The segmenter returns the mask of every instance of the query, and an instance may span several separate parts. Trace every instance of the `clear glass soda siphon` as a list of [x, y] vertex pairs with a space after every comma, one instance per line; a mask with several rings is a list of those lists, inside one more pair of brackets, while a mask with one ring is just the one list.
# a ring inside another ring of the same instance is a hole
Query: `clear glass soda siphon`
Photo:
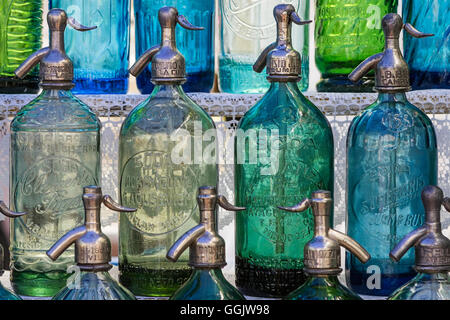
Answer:
[[370, 251], [372, 257], [365, 266], [347, 254], [346, 262], [346, 276], [348, 287], [360, 294], [386, 296], [397, 288], [410, 280], [415, 274], [412, 267], [414, 263], [414, 252], [408, 252], [400, 263], [394, 264], [389, 258], [387, 254], [401, 238], [424, 223], [425, 212], [419, 196], [424, 186], [437, 183], [437, 146], [435, 132], [430, 119], [418, 108], [408, 101], [405, 92], [410, 90], [408, 67], [402, 56], [399, 46], [399, 34], [403, 28], [412, 35], [418, 37], [430, 36], [416, 30], [409, 24], [403, 24], [402, 18], [396, 14], [388, 14], [381, 20], [386, 39], [384, 52], [375, 55], [362, 62], [348, 77], [355, 82], [371, 69], [375, 69], [375, 88], [379, 93], [377, 100], [352, 121], [347, 138], [347, 234]]
[[[84, 23], [97, 26], [96, 30], [86, 33], [80, 33], [70, 29], [65, 30], [66, 43], [65, 47], [67, 54], [73, 59], [75, 86], [72, 91], [76, 94], [126, 94], [128, 89], [128, 74], [129, 52], [130, 43], [129, 38], [130, 10], [131, 0], [49, 0], [49, 7], [64, 9], [67, 14]], [[91, 50], [85, 48], [96, 48]]]
[[280, 204], [295, 204], [299, 196], [307, 197], [317, 189], [333, 190], [334, 154], [332, 130], [326, 118], [321, 111], [302, 95], [297, 85], [301, 71], [301, 63], [300, 54], [292, 48], [290, 30], [293, 22], [301, 25], [310, 22], [301, 20], [292, 5], [278, 5], [273, 9], [278, 31], [277, 41], [265, 49], [254, 65], [255, 71], [261, 72], [266, 65], [270, 87], [268, 91], [245, 115], [240, 121], [235, 138], [235, 193], [237, 206], [246, 207], [246, 210], [236, 213], [236, 284], [239, 290], [246, 295], [268, 297], [282, 297], [301, 285], [305, 279], [303, 268], [303, 247], [313, 234], [313, 226], [312, 215], [290, 215], [276, 207]]
[[331, 196], [331, 192], [323, 190], [318, 190], [312, 193], [311, 198], [305, 199], [293, 207], [277, 207], [280, 209], [290, 212], [302, 212], [311, 207], [314, 218], [314, 236], [304, 247], [304, 271], [307, 276], [305, 283], [287, 295], [284, 299], [287, 300], [362, 300], [359, 296], [341, 284], [338, 279], [338, 275], [342, 272], [341, 266], [341, 246], [351, 252], [363, 263], [367, 262], [370, 258], [370, 254], [355, 241], [346, 235], [330, 227], [330, 219], [333, 203]]
[[81, 198], [83, 186], [97, 184], [100, 180], [100, 133], [101, 123], [89, 107], [72, 95], [73, 65], [64, 49], [64, 32], [67, 22], [76, 29], [82, 31], [90, 30], [66, 15], [65, 11], [58, 9], [51, 9], [47, 16], [50, 33], [50, 46], [37, 51], [21, 64], [15, 73], [22, 79], [36, 64], [40, 63], [40, 75], [42, 92], [28, 104], [21, 108], [11, 123], [10, 170], [10, 205], [13, 210], [29, 213], [11, 221], [11, 280], [13, 289], [20, 295], [31, 296], [52, 296], [66, 284], [66, 280], [69, 275], [66, 271], [73, 261], [73, 250], [67, 250], [57, 262], [52, 262], [45, 254], [46, 249], [68, 231], [82, 223], [84, 212]]
[[54, 261], [74, 243], [75, 249], [75, 259], [76, 265], [72, 267], [73, 276], [67, 281], [67, 285], [53, 297], [53, 300], [136, 300], [135, 296], [128, 290], [111, 277], [108, 271], [113, 267], [110, 263], [111, 259], [111, 244], [109, 238], [102, 232], [100, 219], [101, 205], [102, 203], [111, 210], [130, 213], [136, 211], [135, 209], [123, 207], [114, 202], [109, 195], [103, 195], [100, 187], [96, 186], [87, 186], [83, 188], [83, 193], [82, 197], [85, 210], [85, 220], [84, 224], [73, 229], [64, 235], [47, 251], [47, 255]]
[[137, 75], [152, 61], [152, 81], [155, 85], [153, 92], [145, 101], [132, 110], [122, 125], [119, 142], [120, 197], [122, 205], [137, 208], [136, 213], [120, 214], [119, 256], [120, 281], [136, 295], [143, 296], [171, 296], [175, 290], [189, 278], [191, 271], [187, 264], [188, 260], [187, 253], [182, 255], [175, 264], [167, 261], [166, 254], [169, 247], [186, 231], [198, 224], [199, 219], [196, 198], [192, 191], [203, 185], [217, 185], [216, 139], [216, 131], [214, 122], [204, 110], [187, 97], [180, 85], [186, 81], [185, 60], [181, 53], [177, 50], [175, 40], [175, 28], [177, 23], [189, 30], [200, 29], [190, 24], [184, 16], [178, 14], [177, 8], [164, 7], [159, 10], [158, 16], [162, 31], [162, 43], [146, 51], [130, 70], [130, 74]]
[[406, 235], [390, 253], [391, 259], [398, 262], [407, 251], [414, 246], [415, 250], [415, 268], [417, 275], [410, 281], [395, 291], [389, 298], [389, 300], [450, 300], [450, 240], [443, 235], [440, 218], [440, 210], [443, 205], [446, 210], [450, 212], [450, 198], [444, 198], [442, 190], [436, 186], [426, 186], [422, 192], [422, 199], [426, 213], [426, 220], [424, 225]]
[[191, 277], [171, 296], [170, 300], [245, 300], [241, 293], [225, 279], [221, 270], [226, 265], [225, 256], [225, 240], [218, 234], [217, 227], [217, 220], [216, 207], [220, 206], [226, 210], [233, 211], [245, 210], [245, 208], [238, 207], [231, 205], [225, 197], [217, 194], [216, 187], [210, 186], [203, 186], [198, 189], [197, 200], [200, 212], [200, 224], [191, 229], [178, 239], [169, 250], [167, 254], [167, 258], [172, 261], [176, 262], [179, 256], [189, 247], [189, 265], [193, 270]]

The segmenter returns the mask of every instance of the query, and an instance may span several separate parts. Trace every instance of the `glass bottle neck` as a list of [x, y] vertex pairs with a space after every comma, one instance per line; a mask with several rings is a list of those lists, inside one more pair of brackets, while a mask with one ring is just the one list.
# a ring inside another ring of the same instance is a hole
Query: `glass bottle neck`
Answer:
[[428, 282], [436, 281], [443, 282], [441, 281], [446, 281], [450, 283], [450, 272], [440, 272], [436, 273], [418, 273], [416, 280]]
[[295, 94], [301, 94], [301, 92], [298, 87], [297, 81], [282, 82], [272, 81], [268, 91], [269, 94], [269, 92], [278, 91], [289, 91], [294, 93]]
[[59, 98], [74, 98], [74, 97], [71, 90], [51, 89], [43, 89], [39, 96], [39, 97], [44, 98], [54, 98], [52, 99]]
[[222, 272], [221, 268], [194, 268], [192, 277], [203, 278], [203, 279], [208, 278], [210, 278], [221, 281], [223, 280], [226, 281]]
[[325, 275], [321, 276], [317, 275], [311, 276], [311, 275], [307, 278], [306, 282], [308, 285], [323, 286], [333, 286], [340, 285], [340, 283], [336, 275]]
[[181, 85], [182, 84], [156, 84], [154, 88], [151, 95], [152, 96], [158, 95], [167, 98], [175, 98], [173, 99], [184, 97], [185, 93]]
[[377, 102], [381, 103], [382, 102], [402, 102], [404, 103], [408, 101], [405, 92], [389, 93], [384, 92], [380, 92], [377, 99]]

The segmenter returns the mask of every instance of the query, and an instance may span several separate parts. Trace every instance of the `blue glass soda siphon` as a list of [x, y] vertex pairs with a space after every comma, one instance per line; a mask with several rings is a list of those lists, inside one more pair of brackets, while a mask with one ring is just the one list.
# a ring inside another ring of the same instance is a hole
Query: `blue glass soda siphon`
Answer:
[[[214, 74], [214, 0], [134, 0], [136, 52], [136, 57], [141, 56], [147, 49], [160, 41], [161, 37], [161, 33], [158, 20], [154, 18], [158, 15], [158, 10], [164, 6], [170, 6], [175, 7], [182, 12], [189, 13], [189, 20], [195, 25], [204, 27], [204, 30], [197, 32], [187, 32], [181, 28], [176, 29], [177, 46], [184, 55], [186, 59], [186, 66], [187, 80], [183, 85], [184, 92], [209, 92], [213, 86]], [[149, 66], [143, 70], [141, 74], [137, 77], [137, 84], [139, 91], [143, 94], [150, 94], [154, 88], [154, 84], [150, 81], [151, 77], [151, 67]]]
[[352, 121], [348, 132], [347, 143], [347, 234], [369, 250], [372, 256], [367, 264], [363, 265], [347, 253], [346, 266], [346, 278], [348, 287], [360, 294], [388, 296], [394, 290], [408, 281], [416, 274], [413, 269], [414, 253], [409, 251], [399, 264], [395, 264], [388, 258], [388, 253], [405, 235], [423, 224], [425, 217], [425, 212], [420, 199], [420, 191], [424, 186], [437, 183], [437, 148], [435, 132], [430, 119], [422, 111], [407, 100], [405, 92], [410, 90], [408, 67], [402, 56], [399, 46], [399, 34], [403, 28], [414, 37], [425, 37], [431, 35], [422, 33], [409, 24], [403, 24], [402, 18], [396, 14], [388, 14], [381, 20], [385, 36], [385, 48], [384, 52], [371, 56], [359, 65], [348, 77], [355, 82], [371, 69], [375, 69], [375, 88], [379, 93], [377, 100]]
[[95, 30], [88, 33], [80, 33], [70, 29], [65, 30], [66, 41], [65, 46], [66, 51], [73, 61], [75, 86], [72, 91], [76, 94], [126, 94], [128, 89], [128, 74], [129, 52], [129, 23], [130, 0], [50, 0], [49, 7], [64, 9], [72, 17], [89, 25], [98, 26]]

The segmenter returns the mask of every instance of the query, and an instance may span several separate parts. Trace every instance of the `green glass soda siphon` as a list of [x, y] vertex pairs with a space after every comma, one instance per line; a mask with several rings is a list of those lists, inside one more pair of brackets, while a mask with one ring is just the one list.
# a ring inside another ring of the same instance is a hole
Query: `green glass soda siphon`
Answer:
[[113, 267], [110, 263], [111, 259], [111, 244], [109, 238], [102, 232], [100, 219], [101, 205], [102, 203], [111, 210], [119, 212], [133, 212], [137, 209], [123, 207], [114, 202], [110, 196], [102, 194], [101, 188], [97, 186], [87, 186], [83, 188], [83, 193], [82, 197], [85, 210], [85, 220], [84, 224], [73, 229], [64, 235], [47, 251], [47, 255], [54, 261], [74, 243], [75, 249], [75, 260], [76, 264], [72, 269], [75, 275], [68, 280], [66, 286], [53, 297], [53, 300], [136, 300], [135, 296], [128, 290], [111, 277], [108, 271]]
[[175, 290], [189, 278], [191, 270], [186, 264], [188, 260], [187, 253], [182, 255], [175, 264], [167, 261], [166, 254], [169, 247], [186, 231], [198, 224], [198, 210], [195, 195], [192, 191], [203, 185], [217, 185], [217, 164], [215, 155], [216, 143], [215, 139], [216, 131], [214, 122], [204, 110], [187, 97], [181, 86], [186, 80], [185, 59], [176, 47], [175, 30], [177, 23], [189, 30], [202, 29], [191, 25], [174, 7], [164, 7], [159, 10], [158, 16], [162, 31], [162, 43], [146, 51], [130, 69], [130, 73], [136, 76], [151, 62], [152, 72], [152, 81], [155, 85], [153, 92], [145, 101], [132, 110], [122, 125], [119, 144], [120, 196], [122, 205], [138, 209], [135, 213], [120, 215], [119, 254], [120, 281], [137, 296], [171, 296]]
[[217, 227], [217, 218], [216, 209], [218, 205], [228, 211], [238, 211], [246, 209], [231, 205], [225, 197], [217, 194], [216, 187], [210, 186], [203, 186], [198, 189], [197, 200], [200, 212], [200, 224], [191, 229], [178, 239], [169, 250], [167, 254], [167, 258], [172, 261], [176, 262], [179, 256], [189, 247], [189, 264], [193, 269], [191, 277], [172, 295], [171, 300], [245, 300], [241, 293], [224, 278], [221, 269], [226, 265], [225, 254], [225, 240], [218, 234]]
[[21, 78], [40, 62], [40, 85], [43, 89], [39, 96], [21, 109], [11, 123], [10, 204], [13, 210], [27, 212], [26, 216], [20, 217], [11, 222], [11, 279], [14, 290], [21, 295], [32, 296], [52, 296], [65, 285], [68, 274], [65, 270], [73, 263], [73, 250], [67, 250], [57, 262], [52, 262], [44, 253], [55, 241], [68, 231], [82, 223], [84, 212], [81, 198], [83, 186], [98, 184], [100, 179], [100, 135], [101, 123], [89, 107], [72, 95], [71, 90], [73, 86], [73, 64], [64, 52], [64, 31], [68, 23], [77, 30], [83, 31], [92, 29], [81, 25], [60, 9], [52, 9], [47, 16], [50, 33], [50, 46], [42, 49], [30, 56], [16, 71], [16, 75]]
[[334, 155], [332, 130], [326, 118], [321, 111], [302, 95], [296, 84], [301, 73], [300, 54], [291, 47], [291, 22], [302, 25], [310, 22], [301, 20], [291, 5], [279, 5], [274, 8], [274, 15], [277, 22], [277, 41], [265, 49], [254, 65], [254, 70], [260, 73], [267, 64], [268, 79], [271, 83], [269, 90], [256, 105], [251, 108], [240, 121], [235, 138], [235, 183], [236, 205], [247, 209], [236, 214], [236, 285], [244, 294], [252, 296], [284, 296], [302, 284], [306, 278], [303, 272], [303, 247], [313, 234], [313, 226], [312, 215], [290, 215], [275, 207], [281, 203], [294, 205], [299, 196], [306, 197], [318, 189], [333, 190]]
[[341, 266], [341, 246], [351, 252], [363, 263], [367, 262], [370, 258], [369, 253], [355, 241], [351, 238], [344, 234], [335, 230], [330, 227], [330, 217], [333, 203], [330, 191], [319, 190], [312, 193], [311, 198], [303, 200], [298, 204], [292, 207], [278, 207], [281, 209], [290, 212], [302, 212], [311, 207], [314, 217], [314, 237], [304, 246], [304, 272], [308, 276], [305, 283], [285, 297], [286, 300], [362, 300], [358, 295], [342, 285], [339, 281], [337, 276], [342, 272]]

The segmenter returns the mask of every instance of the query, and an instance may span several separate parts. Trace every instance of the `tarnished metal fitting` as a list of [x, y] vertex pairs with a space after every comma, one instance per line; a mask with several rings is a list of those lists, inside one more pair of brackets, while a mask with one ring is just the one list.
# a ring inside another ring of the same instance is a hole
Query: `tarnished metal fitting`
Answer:
[[439, 187], [430, 185], [424, 188], [421, 195], [426, 214], [425, 224], [421, 227], [407, 234], [394, 248], [390, 253], [391, 260], [398, 262], [401, 258], [411, 247], [415, 246], [415, 270], [421, 273], [427, 273], [450, 272], [450, 240], [442, 234], [440, 218], [440, 210], [442, 205], [450, 213], [450, 198], [444, 198], [443, 192]]
[[242, 207], [237, 207], [229, 203], [225, 197], [217, 194], [216, 188], [212, 186], [203, 186], [198, 189], [197, 201], [200, 211], [200, 224], [189, 230], [176, 241], [169, 250], [166, 257], [171, 261], [175, 262], [185, 250], [189, 247], [190, 251], [189, 265], [198, 268], [221, 268], [226, 265], [225, 254], [225, 240], [218, 234], [217, 227], [217, 222], [216, 209], [217, 205], [229, 211], [240, 211], [246, 209]]
[[68, 247], [75, 243], [75, 260], [80, 270], [91, 271], [107, 271], [112, 267], [109, 263], [111, 260], [111, 244], [109, 238], [101, 231], [100, 212], [102, 202], [107, 207], [112, 210], [120, 212], [133, 212], [137, 209], [128, 208], [121, 206], [112, 200], [110, 196], [102, 194], [101, 188], [97, 186], [88, 186], [83, 188], [83, 200], [85, 211], [85, 225], [73, 229], [60, 238], [46, 253], [52, 260], [56, 260]]
[[173, 7], [162, 7], [158, 13], [158, 17], [161, 28], [161, 44], [153, 47], [144, 52], [129, 70], [130, 74], [137, 77], [147, 66], [151, 61], [151, 81], [156, 84], [183, 84], [186, 80], [186, 75], [185, 58], [178, 50], [176, 46], [175, 31], [177, 23], [187, 30], [203, 30], [203, 27], [197, 27], [191, 24], [183, 15], [179, 15], [177, 9]]
[[357, 82], [372, 69], [375, 69], [375, 90], [381, 92], [393, 93], [398, 92], [405, 92], [411, 90], [409, 79], [409, 69], [407, 64], [402, 55], [399, 44], [399, 36], [402, 29], [406, 31], [411, 35], [417, 38], [433, 36], [433, 34], [429, 34], [423, 33], [417, 30], [409, 23], [403, 24], [402, 17], [394, 13], [389, 13], [382, 19], [382, 26], [385, 37], [385, 48], [384, 52], [373, 55], [365, 60], [353, 71], [348, 76], [351, 81]]
[[333, 203], [330, 191], [319, 190], [312, 193], [311, 199], [305, 199], [298, 204], [292, 207], [278, 207], [279, 209], [291, 212], [301, 212], [306, 210], [311, 206], [314, 218], [314, 237], [304, 246], [304, 273], [316, 276], [323, 275], [334, 275], [339, 274], [342, 270], [340, 267], [340, 245], [355, 255], [362, 263], [366, 263], [370, 258], [369, 253], [353, 239], [346, 235], [331, 228], [330, 225], [330, 215]]
[[281, 4], [276, 6], [273, 11], [277, 26], [277, 40], [264, 49], [253, 66], [254, 71], [259, 73], [261, 73], [267, 65], [266, 71], [268, 75], [267, 79], [270, 81], [284, 82], [291, 81], [299, 81], [301, 78], [301, 56], [292, 46], [291, 36], [292, 22], [301, 25], [310, 24], [313, 21], [302, 21], [296, 12], [294, 6], [290, 4]]
[[83, 26], [72, 17], [68, 18], [64, 10], [55, 8], [48, 12], [47, 18], [50, 34], [50, 46], [40, 49], [28, 57], [15, 71], [16, 76], [22, 79], [28, 73], [40, 62], [40, 86], [44, 88], [69, 89], [73, 88], [73, 64], [69, 57], [66, 55], [64, 43], [64, 33], [67, 23], [76, 30], [81, 31], [88, 31], [96, 28], [96, 26], [92, 27]]

